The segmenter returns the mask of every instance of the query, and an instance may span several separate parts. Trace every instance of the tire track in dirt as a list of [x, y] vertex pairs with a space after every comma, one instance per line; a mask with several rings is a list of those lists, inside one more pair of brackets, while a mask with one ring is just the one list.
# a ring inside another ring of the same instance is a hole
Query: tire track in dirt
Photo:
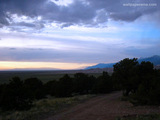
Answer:
[[119, 116], [137, 115], [148, 114], [156, 113], [160, 113], [160, 109], [159, 107], [151, 106], [141, 106], [135, 107], [130, 103], [126, 101], [120, 101], [119, 97], [120, 98], [122, 94], [122, 92], [116, 92], [109, 94], [95, 97], [83, 103], [77, 105], [56, 115], [51, 116], [44, 120], [115, 120], [116, 117]]

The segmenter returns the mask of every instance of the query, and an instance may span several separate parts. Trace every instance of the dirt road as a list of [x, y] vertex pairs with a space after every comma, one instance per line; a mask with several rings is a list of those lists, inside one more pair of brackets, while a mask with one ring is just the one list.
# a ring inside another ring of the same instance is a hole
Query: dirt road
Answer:
[[128, 102], [124, 101], [120, 101], [121, 93], [122, 92], [114, 92], [116, 93], [107, 94], [109, 95], [98, 96], [87, 101], [83, 103], [77, 105], [56, 115], [52, 116], [51, 116], [45, 120], [115, 120], [116, 117], [119, 116], [138, 115], [145, 114], [157, 113], [160, 113], [160, 107], [148, 106], [141, 106], [135, 107], [131, 104]]

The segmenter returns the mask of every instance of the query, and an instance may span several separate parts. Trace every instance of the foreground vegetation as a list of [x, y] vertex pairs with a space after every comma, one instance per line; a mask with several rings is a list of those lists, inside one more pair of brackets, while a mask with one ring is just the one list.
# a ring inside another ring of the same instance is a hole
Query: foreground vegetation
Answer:
[[128, 96], [130, 101], [131, 102], [135, 105], [159, 105], [160, 103], [160, 70], [157, 70], [153, 68], [153, 64], [149, 62], [141, 62], [141, 64], [138, 63], [137, 59], [133, 58], [135, 59], [125, 59], [114, 65], [114, 72], [112, 76], [115, 81], [116, 87], [118, 87], [123, 90], [123, 94], [124, 96]]
[[160, 115], [156, 114], [152, 115], [146, 115], [132, 116], [128, 116], [120, 118], [117, 118], [117, 120], [160, 120]]
[[89, 75], [82, 73], [76, 73], [72, 79], [69, 75], [65, 75], [57, 81], [56, 80], [50, 81], [44, 84], [43, 82], [36, 78], [30, 78], [23, 81], [18, 77], [14, 77], [9, 83], [10, 84], [1, 84], [0, 87], [0, 107], [3, 111], [14, 110], [25, 110], [30, 109], [33, 105], [33, 101], [38, 100], [44, 98], [48, 95], [56, 97], [71, 97], [77, 95], [92, 94], [103, 93], [107, 93], [112, 91], [113, 87], [112, 81], [110, 75], [109, 77], [108, 73], [104, 72], [103, 75], [97, 78], [93, 76], [87, 76]]
[[[13, 77], [17, 76], [21, 78], [22, 81], [23, 79], [23, 81], [29, 78], [37, 78], [43, 82], [44, 83], [46, 83], [53, 80], [58, 80], [64, 76], [65, 74], [65, 72], [67, 72], [66, 73], [70, 71], [55, 71], [49, 70], [47, 72], [47, 70], [45, 71], [0, 71], [0, 84], [8, 84]], [[98, 77], [102, 75], [102, 73], [87, 73], [88, 75], [92, 75], [97, 78]], [[69, 73], [67, 74], [71, 77], [74, 77], [74, 73]]]
[[35, 102], [48, 97], [46, 96], [50, 96], [58, 98], [67, 97], [72, 97], [78, 95], [93, 94], [108, 93], [117, 90], [123, 90], [123, 95], [127, 97], [128, 100], [135, 105], [160, 105], [160, 71], [153, 68], [153, 64], [149, 62], [144, 62], [138, 63], [137, 59], [129, 59], [127, 58], [114, 65], [114, 71], [112, 75], [110, 75], [106, 72], [102, 72], [104, 73], [98, 77], [92, 75], [88, 75], [83, 73], [75, 73], [72, 77], [66, 74], [58, 80], [54, 80], [44, 83], [37, 78], [29, 78], [22, 81], [19, 77], [15, 77], [7, 84], [0, 84], [0, 108], [2, 112], [6, 111], [25, 110], [29, 111], [35, 109]]
[[80, 95], [82, 96], [77, 96], [65, 98], [57, 98], [51, 97], [44, 99], [38, 100], [33, 102], [33, 107], [29, 110], [25, 111], [21, 111], [13, 110], [12, 111], [4, 112], [0, 111], [0, 120], [37, 120], [42, 119], [49, 115], [52, 115], [64, 109], [76, 104], [84, 101], [92, 97], [94, 97], [94, 95]]

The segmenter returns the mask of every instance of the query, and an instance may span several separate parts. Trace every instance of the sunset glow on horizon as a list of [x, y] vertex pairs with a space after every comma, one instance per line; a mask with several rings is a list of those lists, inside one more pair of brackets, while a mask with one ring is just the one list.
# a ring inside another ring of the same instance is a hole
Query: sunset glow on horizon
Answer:
[[23, 62], [7, 61], [0, 61], [0, 70], [7, 70], [22, 69], [24, 70], [27, 69], [25, 70], [30, 69], [37, 69], [41, 70], [45, 69], [48, 70], [46, 69], [53, 70], [51, 69], [56, 70], [63, 70], [61, 69], [65, 70], [80, 69], [84, 68], [88, 66], [94, 65], [96, 64], [82, 64], [72, 63], [68, 63], [52, 62]]

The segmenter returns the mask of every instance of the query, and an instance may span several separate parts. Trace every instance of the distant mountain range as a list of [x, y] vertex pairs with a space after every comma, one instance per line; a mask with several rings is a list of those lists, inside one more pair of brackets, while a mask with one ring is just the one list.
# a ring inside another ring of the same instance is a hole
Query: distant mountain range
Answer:
[[[138, 61], [140, 63], [143, 61], [149, 61], [155, 65], [155, 66], [160, 65], [160, 56], [156, 55], [153, 55], [155, 56], [144, 58], [139, 58]], [[99, 64], [92, 66], [90, 66], [84, 69], [89, 69], [102, 68], [112, 68], [114, 64], [117, 64], [115, 63], [99, 63]]]

